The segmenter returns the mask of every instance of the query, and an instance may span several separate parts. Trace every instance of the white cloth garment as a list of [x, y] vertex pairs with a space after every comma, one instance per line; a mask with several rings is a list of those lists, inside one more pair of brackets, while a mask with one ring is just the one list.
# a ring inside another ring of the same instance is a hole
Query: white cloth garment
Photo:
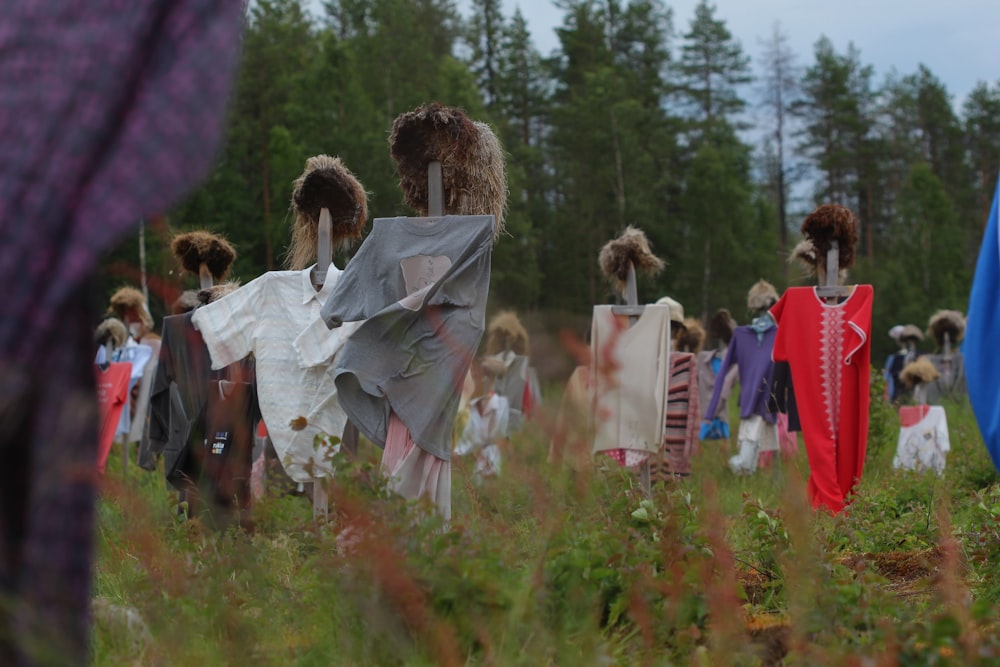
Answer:
[[729, 465], [732, 471], [737, 474], [752, 474], [756, 471], [759, 453], [765, 451], [777, 451], [779, 447], [776, 425], [768, 423], [761, 416], [755, 415], [747, 418], [741, 419], [738, 434], [739, 453], [729, 459]]
[[469, 418], [455, 447], [454, 454], [460, 456], [476, 453], [475, 475], [477, 479], [499, 475], [501, 468], [501, 450], [497, 442], [508, 436], [511, 412], [508, 399], [496, 392], [473, 399], [469, 406]]
[[893, 463], [893, 468], [917, 471], [931, 469], [940, 474], [944, 473], [947, 452], [951, 449], [946, 413], [942, 406], [912, 406], [928, 411], [916, 424], [901, 427]]
[[635, 450], [649, 454], [657, 454], [663, 442], [670, 361], [670, 314], [668, 305], [646, 305], [641, 316], [630, 326], [628, 317], [615, 315], [610, 305], [600, 305], [593, 308], [591, 350], [593, 376], [595, 433], [593, 449], [594, 453], [618, 449]]
[[215, 371], [254, 353], [260, 410], [277, 454], [289, 476], [299, 483], [333, 475], [329, 459], [337, 448], [327, 446], [322, 435], [341, 436], [347, 417], [338, 403], [332, 372], [332, 360], [355, 327], [347, 326], [332, 332], [320, 321], [320, 307], [334, 287], [342, 271], [331, 263], [322, 289], [317, 292], [310, 281], [311, 267], [301, 271], [275, 271], [264, 274], [217, 301], [198, 308], [192, 316], [193, 325], [202, 333]]

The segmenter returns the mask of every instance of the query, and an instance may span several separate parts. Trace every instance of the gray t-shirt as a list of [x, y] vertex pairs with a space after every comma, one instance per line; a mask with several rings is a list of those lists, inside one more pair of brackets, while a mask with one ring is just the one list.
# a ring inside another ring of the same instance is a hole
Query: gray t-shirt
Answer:
[[439, 218], [381, 218], [374, 221], [372, 230], [348, 265], [321, 309], [321, 317], [331, 329], [347, 322], [365, 320], [343, 345], [335, 363], [334, 375], [341, 406], [360, 431], [377, 444], [384, 446], [390, 409], [404, 422], [418, 446], [440, 459], [450, 460], [452, 432], [462, 384], [485, 328], [485, 314], [489, 285], [494, 216], [446, 216]]

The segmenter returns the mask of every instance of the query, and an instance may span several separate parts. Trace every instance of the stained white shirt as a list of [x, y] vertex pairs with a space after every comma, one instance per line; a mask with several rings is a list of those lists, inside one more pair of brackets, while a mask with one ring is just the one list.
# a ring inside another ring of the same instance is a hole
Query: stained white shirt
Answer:
[[322, 288], [317, 292], [310, 280], [311, 267], [301, 271], [272, 271], [264, 274], [217, 301], [197, 308], [191, 321], [203, 336], [216, 371], [254, 353], [260, 410], [277, 454], [289, 476], [300, 483], [332, 475], [330, 459], [337, 447], [331, 446], [326, 435], [340, 436], [348, 419], [338, 402], [332, 372], [335, 355], [356, 326], [347, 326], [331, 332], [320, 320], [320, 309], [341, 275], [341, 270], [331, 263]]
[[939, 474], [943, 473], [946, 462], [946, 455], [950, 448], [950, 442], [946, 414], [943, 406], [922, 406], [928, 412], [916, 423], [910, 426], [901, 427], [893, 463], [893, 468], [920, 471], [932, 469]]
[[473, 399], [469, 406], [469, 418], [453, 452], [460, 456], [476, 452], [477, 456], [475, 474], [482, 477], [499, 475], [501, 466], [501, 453], [498, 442], [507, 437], [511, 410], [507, 398], [495, 392]]
[[628, 318], [614, 314], [611, 305], [600, 305], [593, 308], [591, 347], [593, 376], [595, 432], [593, 452], [622, 449], [656, 454], [663, 443], [670, 361], [670, 318], [668, 305], [646, 305], [640, 318], [630, 326]]

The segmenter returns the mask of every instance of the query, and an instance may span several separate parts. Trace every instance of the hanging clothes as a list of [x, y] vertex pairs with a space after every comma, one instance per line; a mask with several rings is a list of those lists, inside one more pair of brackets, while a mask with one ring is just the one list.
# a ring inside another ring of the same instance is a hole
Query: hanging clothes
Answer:
[[458, 406], [460, 390], [485, 329], [485, 309], [488, 294], [494, 219], [490, 216], [447, 216], [436, 218], [376, 218], [371, 231], [344, 272], [336, 289], [326, 299], [321, 315], [329, 327], [364, 320], [344, 346], [333, 371], [343, 407], [361, 431], [376, 444], [384, 444], [390, 409], [410, 430], [416, 445], [447, 462], [450, 457], [452, 426]]
[[[250, 490], [252, 455], [256, 423], [259, 419], [259, 409], [253, 377], [240, 377], [236, 372], [228, 373], [230, 379], [219, 378], [210, 381], [205, 410], [205, 437], [196, 455], [203, 473], [198, 486], [205, 504], [211, 513], [215, 526], [227, 526], [234, 518], [248, 526], [252, 501]], [[241, 366], [237, 364], [225, 370], [234, 371]]]
[[813, 287], [789, 288], [770, 312], [779, 324], [773, 352], [775, 360], [787, 360], [790, 364], [810, 467], [808, 493], [813, 507], [823, 507], [836, 514], [843, 509], [862, 473], [867, 442], [870, 395], [870, 339], [873, 290], [871, 285], [856, 285], [844, 302], [830, 305], [824, 302]]
[[104, 367], [95, 364], [94, 376], [101, 423], [99, 431], [97, 458], [96, 464], [100, 473], [104, 473], [106, 462], [113, 444], [115, 436], [118, 431], [121, 415], [126, 409], [133, 365], [128, 362], [113, 362]]
[[158, 361], [161, 337], [147, 336], [139, 344], [148, 345], [152, 350], [151, 358], [145, 363], [133, 403], [132, 425], [126, 441], [131, 442], [142, 442], [148, 421], [149, 409], [149, 400]]
[[333, 362], [353, 327], [330, 333], [320, 319], [321, 306], [337, 285], [342, 272], [331, 262], [321, 291], [312, 286], [310, 274], [312, 267], [299, 271], [277, 271], [267, 272], [220, 299], [194, 310], [191, 323], [200, 331], [211, 357], [212, 368], [218, 370], [253, 355], [260, 409], [275, 450], [286, 473], [296, 482], [303, 483], [334, 474], [331, 460], [337, 446], [315, 446], [317, 436], [324, 441], [324, 435], [341, 436], [347, 419], [339, 401], [333, 375]]
[[699, 397], [698, 406], [706, 406], [710, 403], [716, 384], [720, 377], [723, 387], [714, 414], [706, 417], [710, 421], [700, 426], [699, 439], [727, 439], [731, 436], [728, 412], [728, 399], [733, 386], [738, 378], [738, 365], [732, 364], [725, 375], [719, 376], [728, 346], [711, 350], [702, 350], [696, 354], [697, 381]]
[[933, 470], [941, 476], [944, 472], [947, 453], [950, 449], [950, 441], [946, 413], [942, 406], [917, 405], [900, 407], [901, 427], [893, 463], [894, 468], [916, 471]]
[[[452, 431], [459, 404], [461, 389], [484, 331], [495, 220], [492, 216], [467, 216], [450, 215], [434, 218], [379, 218], [322, 307], [322, 317], [328, 327], [342, 329], [342, 324], [364, 320], [345, 344], [332, 371], [341, 404], [361, 433], [380, 446], [386, 446], [383, 458], [388, 457], [387, 436], [391, 416], [396, 416], [418, 448], [439, 460], [445, 469], [440, 478], [450, 480]], [[399, 489], [428, 491], [433, 486], [427, 481], [403, 480]], [[408, 469], [415, 473], [431, 472], [434, 466]]]
[[507, 398], [496, 391], [476, 398], [470, 402], [469, 418], [454, 450], [455, 455], [461, 456], [476, 454], [475, 477], [477, 482], [484, 478], [498, 476], [501, 470], [502, 456], [500, 445], [509, 435], [511, 410]]
[[410, 430], [395, 413], [391, 411], [386, 431], [383, 456], [380, 465], [380, 471], [389, 479], [388, 488], [404, 498], [413, 499], [424, 498], [433, 505], [441, 518], [448, 522], [451, 517], [451, 468], [450, 461], [446, 461], [419, 447], [412, 437]]
[[930, 404], [938, 404], [945, 399], [962, 399], [967, 395], [964, 358], [961, 351], [955, 349], [948, 358], [943, 354], [936, 354], [926, 355], [941, 375], [936, 379], [926, 384], [925, 401]]
[[670, 366], [670, 310], [669, 305], [645, 305], [641, 314], [633, 325], [627, 316], [616, 315], [612, 305], [598, 305], [593, 308], [591, 343], [591, 362], [593, 387], [594, 453], [606, 452], [625, 465], [632, 466], [660, 454], [666, 425], [667, 394]]
[[[164, 318], [159, 358], [151, 391], [149, 424], [145, 440], [149, 449], [140, 449], [140, 464], [153, 471], [156, 467], [156, 456], [163, 454], [165, 479], [174, 487], [193, 495], [189, 499], [191, 511], [206, 509], [224, 526], [226, 512], [245, 510], [249, 505], [249, 495], [244, 485], [250, 476], [243, 469], [249, 467], [254, 429], [260, 418], [255, 389], [255, 366], [253, 358], [246, 358], [219, 370], [212, 370], [209, 352], [200, 333], [193, 326], [193, 312]], [[197, 496], [205, 497], [205, 504], [198, 503]]]
[[675, 352], [670, 354], [670, 372], [668, 384], [664, 434], [662, 449], [657, 461], [651, 466], [651, 480], [665, 482], [677, 476], [683, 477], [691, 475], [691, 459], [697, 453], [700, 418], [698, 383], [698, 375], [696, 371], [695, 354], [691, 353]]
[[[746, 419], [755, 415], [761, 417], [770, 424], [775, 424], [776, 416], [769, 406], [773, 381], [774, 366], [771, 358], [771, 354], [778, 329], [773, 320], [759, 320], [756, 325], [744, 325], [736, 328], [730, 341], [727, 352], [719, 371], [719, 375], [725, 376], [733, 365], [737, 366], [740, 384], [740, 419]], [[711, 399], [704, 411], [704, 419], [711, 419], [716, 413], [722, 398], [724, 384], [716, 383]]]
[[525, 420], [529, 417], [533, 409], [540, 405], [541, 399], [540, 387], [535, 369], [530, 365], [529, 357], [508, 351], [491, 356], [503, 361], [507, 370], [503, 376], [496, 378], [495, 385], [495, 390], [507, 399], [510, 409], [510, 432], [516, 432], [522, 428]]
[[996, 468], [1000, 471], [1000, 384], [996, 381], [1000, 374], [1000, 356], [996, 351], [996, 337], [1000, 327], [1000, 178], [994, 196], [976, 266], [969, 302], [967, 327], [963, 344], [964, 354], [968, 356], [967, 382], [970, 401], [985, 445]]

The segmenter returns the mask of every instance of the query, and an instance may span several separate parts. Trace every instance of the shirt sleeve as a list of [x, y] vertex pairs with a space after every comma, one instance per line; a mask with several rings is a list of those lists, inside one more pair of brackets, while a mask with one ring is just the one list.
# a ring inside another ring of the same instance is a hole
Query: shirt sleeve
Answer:
[[374, 315], [377, 309], [370, 306], [370, 302], [379, 300], [372, 292], [380, 294], [386, 287], [378, 277], [378, 265], [382, 260], [378, 254], [380, 231], [384, 223], [380, 222], [363, 242], [354, 256], [347, 264], [320, 310], [320, 317], [328, 329], [335, 329], [347, 322], [356, 322], [364, 320]]
[[265, 274], [219, 300], [199, 307], [192, 316], [192, 323], [201, 333], [211, 357], [213, 370], [219, 370], [248, 356], [253, 350], [258, 322], [260, 318], [268, 276]]
[[854, 296], [860, 300], [848, 321], [849, 328], [855, 335], [853, 346], [848, 342], [845, 346], [847, 353], [844, 359], [844, 364], [851, 364], [855, 354], [867, 344], [870, 337], [872, 322], [872, 303], [873, 291], [871, 285], [856, 285], [855, 290], [861, 290], [860, 294]]

